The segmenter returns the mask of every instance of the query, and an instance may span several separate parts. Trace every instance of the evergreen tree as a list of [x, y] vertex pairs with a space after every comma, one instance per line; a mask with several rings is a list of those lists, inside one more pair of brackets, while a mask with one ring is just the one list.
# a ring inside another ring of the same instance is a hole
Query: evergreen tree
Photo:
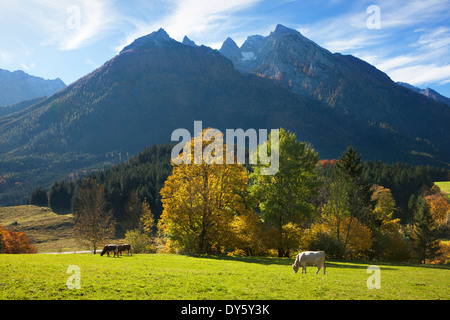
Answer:
[[48, 206], [48, 198], [47, 193], [43, 187], [39, 187], [34, 190], [33, 191], [30, 196], [28, 202], [29, 205], [44, 206]]
[[413, 227], [411, 237], [413, 239], [414, 247], [420, 262], [425, 263], [426, 259], [432, 259], [436, 256], [439, 249], [439, 241], [437, 240], [438, 232], [437, 226], [433, 220], [430, 209], [424, 197], [420, 195], [414, 203]]
[[363, 163], [360, 155], [357, 154], [355, 149], [351, 146], [349, 146], [342, 156], [341, 156], [336, 164], [339, 171], [346, 176], [351, 180], [358, 180], [361, 176], [363, 168]]
[[49, 193], [49, 204], [54, 212], [63, 211], [70, 211], [72, 208], [72, 198], [74, 193], [75, 187], [75, 182], [55, 181], [51, 187]]
[[362, 175], [363, 163], [360, 155], [357, 154], [355, 149], [351, 146], [349, 146], [346, 151], [342, 154], [337, 163], [337, 173], [338, 179], [342, 179], [346, 181], [343, 187], [347, 196], [346, 199], [346, 206], [350, 216], [356, 218], [361, 222], [367, 224], [369, 223], [368, 218], [369, 218], [372, 205], [371, 199], [372, 195], [371, 186], [368, 182], [364, 180]]
[[142, 206], [139, 200], [139, 199], [138, 195], [136, 191], [132, 191], [130, 194], [129, 199], [125, 206], [125, 219], [123, 223], [126, 230], [133, 230], [138, 228], [140, 223], [140, 218], [142, 214]]

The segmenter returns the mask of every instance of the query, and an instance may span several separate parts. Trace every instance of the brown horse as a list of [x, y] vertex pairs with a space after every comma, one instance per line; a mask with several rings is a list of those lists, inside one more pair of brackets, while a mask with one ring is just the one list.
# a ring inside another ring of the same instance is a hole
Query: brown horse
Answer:
[[118, 246], [114, 244], [110, 244], [105, 246], [104, 247], [102, 253], [101, 251], [101, 256], [102, 256], [106, 253], [108, 256], [109, 258], [110, 252], [112, 252], [114, 253], [114, 257], [117, 256], [118, 256]]
[[131, 253], [131, 245], [129, 244], [122, 244], [118, 246], [118, 254], [119, 252], [121, 256], [123, 251], [124, 252], [126, 251], [129, 256]]

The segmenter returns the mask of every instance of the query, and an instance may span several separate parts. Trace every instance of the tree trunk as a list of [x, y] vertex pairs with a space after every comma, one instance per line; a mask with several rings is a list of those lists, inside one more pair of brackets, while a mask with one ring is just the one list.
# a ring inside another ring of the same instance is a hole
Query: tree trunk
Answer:
[[346, 252], [346, 248], [348, 241], [351, 225], [353, 217], [354, 216], [350, 216], [350, 221], [349, 221], [346, 235], [344, 245], [344, 255]]

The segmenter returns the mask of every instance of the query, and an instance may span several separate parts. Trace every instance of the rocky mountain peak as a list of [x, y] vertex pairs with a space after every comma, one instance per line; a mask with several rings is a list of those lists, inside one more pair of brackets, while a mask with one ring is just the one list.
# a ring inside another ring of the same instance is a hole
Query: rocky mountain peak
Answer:
[[64, 88], [66, 85], [62, 80], [58, 78], [51, 80], [43, 79], [43, 78], [30, 75], [21, 70], [11, 71], [0, 69], [0, 106], [4, 105], [13, 104], [25, 100], [33, 99], [38, 97], [49, 96]]
[[278, 24], [275, 29], [271, 34], [272, 34], [278, 37], [283, 37], [289, 35], [297, 36], [301, 36], [300, 32], [297, 31], [297, 30], [286, 27], [280, 24]]
[[161, 28], [156, 31], [150, 34], [153, 38], [157, 39], [166, 40], [171, 40], [171, 39], [167, 32], [162, 28]]
[[219, 50], [220, 53], [224, 56], [228, 58], [235, 63], [237, 61], [241, 60], [242, 58], [242, 54], [240, 49], [237, 45], [234, 40], [229, 37], [224, 41], [224, 42], [222, 46]]
[[259, 35], [252, 35], [247, 37], [246, 41], [242, 44], [241, 48], [240, 48], [242, 52], [252, 52], [256, 53], [262, 46], [266, 38], [266, 37]]
[[232, 38], [228, 37], [224, 42], [220, 50], [219, 51], [223, 49], [229, 49], [233, 50], [238, 49], [239, 51], [239, 48], [235, 42]]
[[185, 35], [183, 39], [182, 44], [186, 45], [191, 46], [197, 47], [196, 43], [190, 39]]
[[148, 45], [152, 45], [161, 46], [167, 43], [172, 43], [177, 41], [173, 40], [162, 27], [158, 30], [153, 32], [152, 33], [137, 39], [132, 43], [124, 48], [121, 52], [121, 53], [125, 51], [132, 50], [136, 50], [141, 48], [145, 48]]

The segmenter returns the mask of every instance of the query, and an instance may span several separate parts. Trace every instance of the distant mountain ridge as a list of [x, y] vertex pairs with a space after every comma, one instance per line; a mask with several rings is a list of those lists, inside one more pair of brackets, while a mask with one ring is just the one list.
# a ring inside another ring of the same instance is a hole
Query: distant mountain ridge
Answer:
[[407, 83], [401, 82], [397, 82], [397, 85], [398, 84], [413, 91], [421, 94], [430, 98], [434, 100], [445, 104], [449, 106], [450, 106], [450, 98], [447, 97], [440, 94], [434, 90], [430, 88], [422, 89], [414, 86]]
[[[181, 43], [173, 39], [162, 29], [140, 38], [124, 48], [119, 54], [94, 71], [49, 97], [21, 111], [0, 117], [0, 166], [7, 177], [0, 187], [0, 205], [17, 201], [17, 193], [30, 191], [38, 185], [48, 186], [54, 181], [83, 170], [106, 168], [151, 145], [170, 142], [171, 134], [176, 128], [185, 128], [192, 132], [194, 120], [203, 120], [203, 126], [224, 129], [273, 129], [282, 127], [296, 133], [299, 140], [310, 142], [322, 158], [336, 158], [349, 145], [353, 145], [365, 160], [449, 166], [448, 133], [447, 125], [450, 120], [450, 108], [395, 84], [388, 76], [367, 63], [354, 57], [331, 53], [288, 27], [279, 26], [268, 37], [252, 36], [241, 46], [242, 69], [238, 69], [233, 61], [218, 51], [202, 45], [192, 45], [188, 38]], [[228, 41], [229, 48], [235, 50], [232, 42]]]
[[359, 123], [364, 123], [370, 126], [382, 128], [404, 137], [413, 137], [417, 140], [428, 141], [430, 148], [428, 152], [410, 152], [427, 156], [436, 153], [430, 149], [445, 153], [444, 162], [448, 163], [449, 156], [448, 150], [450, 114], [444, 102], [429, 95], [431, 99], [422, 94], [418, 96], [391, 80], [388, 75], [362, 60], [350, 55], [343, 55], [326, 50], [304, 36], [296, 30], [278, 24], [274, 31], [267, 36], [251, 35], [239, 48], [231, 38], [227, 39], [219, 51], [231, 60], [236, 68], [244, 74], [252, 74], [271, 79], [294, 93], [312, 98], [325, 104]]
[[[226, 38], [219, 52], [231, 60], [237, 69], [244, 73], [248, 72], [275, 79], [289, 86], [298, 93], [312, 95], [323, 100], [313, 81], [315, 75], [323, 77], [327, 67], [337, 67], [334, 73], [345, 67], [336, 62], [336, 58], [341, 57], [348, 59], [359, 60], [351, 56], [343, 56], [338, 53], [333, 54], [302, 35], [296, 30], [288, 28], [282, 25], [277, 25], [274, 31], [268, 36], [254, 35], [248, 36], [240, 49], [232, 38]], [[450, 105], [450, 98], [443, 96], [431, 88], [421, 89], [405, 83], [397, 82], [397, 84], [422, 94], [439, 102]], [[390, 80], [387, 75], [361, 60], [360, 64], [366, 64], [366, 68], [371, 68], [373, 73], [386, 80]], [[295, 41], [299, 44], [296, 48]], [[300, 75], [305, 77], [301, 80]]]
[[3, 116], [17, 112], [21, 111], [41, 101], [47, 97], [38, 97], [28, 100], [24, 100], [13, 104], [2, 106], [0, 106], [0, 117]]
[[39, 97], [52, 95], [66, 86], [64, 82], [60, 79], [48, 80], [38, 77], [32, 76], [20, 70], [12, 72], [6, 70], [0, 69], [0, 106], [14, 104], [23, 101], [33, 99]]

